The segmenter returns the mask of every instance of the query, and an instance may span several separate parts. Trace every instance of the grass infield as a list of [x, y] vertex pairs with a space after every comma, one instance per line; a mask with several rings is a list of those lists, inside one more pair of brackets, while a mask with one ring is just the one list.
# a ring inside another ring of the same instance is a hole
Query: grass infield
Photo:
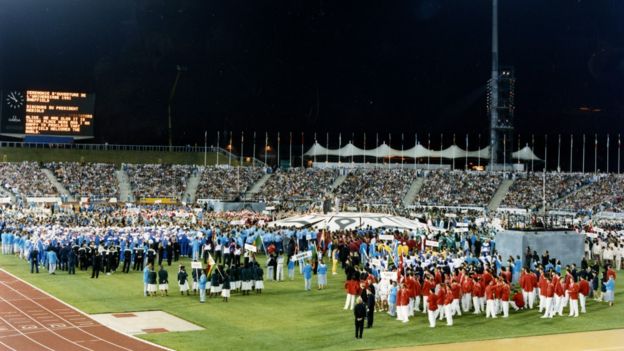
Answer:
[[[454, 327], [446, 327], [445, 323], [439, 323], [435, 329], [430, 329], [425, 315], [419, 313], [404, 325], [384, 313], [376, 313], [374, 328], [364, 330], [364, 338], [358, 341], [354, 337], [353, 311], [343, 311], [345, 296], [343, 287], [344, 274], [328, 275], [328, 290], [303, 292], [304, 281], [296, 268], [295, 281], [275, 282], [265, 280], [265, 289], [261, 295], [241, 296], [235, 292], [227, 304], [219, 298], [207, 299], [206, 304], [200, 304], [198, 296], [180, 296], [174, 279], [177, 272], [177, 263], [168, 268], [172, 290], [169, 297], [143, 297], [142, 272], [118, 273], [109, 276], [101, 274], [99, 279], [90, 279], [90, 273], [78, 271], [74, 277], [58, 270], [54, 277], [42, 269], [39, 274], [30, 274], [28, 262], [0, 254], [0, 266], [25, 280], [89, 314], [157, 310], [165, 311], [205, 328], [203, 331], [139, 335], [145, 339], [178, 350], [226, 350], [243, 349], [266, 350], [284, 347], [290, 350], [326, 349], [345, 350], [371, 349], [513, 337], [624, 328], [623, 284], [617, 284], [614, 307], [588, 299], [588, 313], [577, 318], [557, 317], [550, 319], [540, 319], [536, 310], [516, 312], [511, 311], [508, 319], [488, 319], [470, 314], [454, 318]], [[189, 260], [182, 260], [188, 268]], [[316, 287], [316, 276], [312, 285]]]

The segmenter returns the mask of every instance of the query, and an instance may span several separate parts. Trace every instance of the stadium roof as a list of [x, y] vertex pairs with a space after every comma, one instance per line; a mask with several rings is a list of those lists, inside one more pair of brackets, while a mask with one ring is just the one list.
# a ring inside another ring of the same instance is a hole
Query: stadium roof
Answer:
[[[338, 149], [329, 149], [316, 142], [304, 155], [310, 157], [319, 156], [358, 157], [362, 156], [382, 158], [393, 157], [420, 158], [428, 157], [435, 158], [460, 159], [465, 157], [474, 158], [489, 158], [489, 146], [481, 149], [471, 151], [462, 149], [456, 145], [452, 145], [442, 150], [427, 149], [422, 144], [418, 144], [407, 150], [397, 150], [392, 148], [385, 143], [373, 149], [367, 150], [358, 148], [350, 142], [344, 146]], [[526, 161], [537, 160], [542, 160], [538, 158], [528, 145], [523, 148], [511, 154], [513, 158]]]

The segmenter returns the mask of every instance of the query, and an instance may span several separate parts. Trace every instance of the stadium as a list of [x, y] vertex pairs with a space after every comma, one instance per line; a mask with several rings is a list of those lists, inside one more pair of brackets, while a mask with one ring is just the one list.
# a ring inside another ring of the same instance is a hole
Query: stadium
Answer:
[[[410, 4], [338, 4], [301, 2], [217, 4], [193, 0], [114, 3], [59, 0], [57, 4], [9, 0], [0, 11], [0, 222], [0, 350], [266, 350], [278, 347], [294, 350], [529, 350], [559, 347], [569, 350], [621, 350], [624, 331], [623, 289], [618, 281], [624, 254], [624, 173], [620, 173], [622, 100], [617, 88], [624, 81], [622, 41], [622, 3], [530, 4], [493, 0], [474, 3], [420, 0]], [[526, 38], [519, 38], [513, 28], [527, 27]], [[566, 16], [543, 19], [532, 11]]]

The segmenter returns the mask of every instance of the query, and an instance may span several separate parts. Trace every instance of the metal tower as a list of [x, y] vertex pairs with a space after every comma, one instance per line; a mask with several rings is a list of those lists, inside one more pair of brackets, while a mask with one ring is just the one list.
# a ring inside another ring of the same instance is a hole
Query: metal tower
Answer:
[[511, 156], [513, 141], [513, 112], [515, 108], [514, 103], [515, 81], [515, 77], [512, 69], [507, 69], [499, 70], [498, 46], [498, 0], [492, 0], [492, 69], [488, 87], [488, 109], [490, 116], [490, 168], [495, 169], [497, 164], [508, 163], [512, 163]]

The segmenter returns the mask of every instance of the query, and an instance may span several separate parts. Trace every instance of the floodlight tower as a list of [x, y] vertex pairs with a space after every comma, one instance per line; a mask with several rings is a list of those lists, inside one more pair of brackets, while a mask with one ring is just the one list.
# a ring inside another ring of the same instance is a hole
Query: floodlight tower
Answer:
[[515, 107], [514, 103], [515, 79], [513, 68], [506, 68], [501, 71], [499, 68], [498, 47], [498, 0], [492, 0], [492, 65], [491, 76], [488, 87], [488, 109], [490, 116], [490, 161], [489, 168], [492, 170], [501, 168], [504, 169], [506, 163], [512, 164], [511, 155], [513, 140], [513, 114]]

